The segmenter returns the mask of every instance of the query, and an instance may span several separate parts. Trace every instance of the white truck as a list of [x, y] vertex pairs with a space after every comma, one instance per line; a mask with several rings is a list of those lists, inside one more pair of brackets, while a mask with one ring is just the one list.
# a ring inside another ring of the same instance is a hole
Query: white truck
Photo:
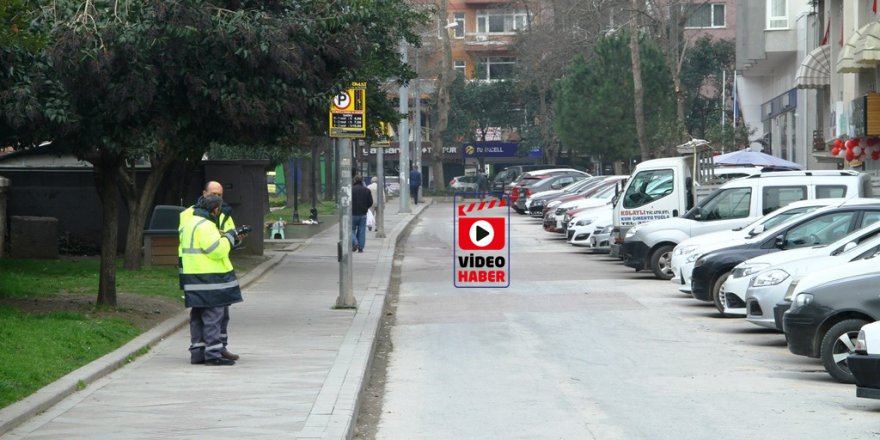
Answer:
[[[682, 156], [649, 160], [639, 163], [633, 171], [630, 178], [620, 196], [614, 200], [613, 223], [610, 251], [612, 256], [620, 256], [619, 252], [626, 233], [631, 227], [651, 221], [681, 216], [696, 204], [700, 195], [706, 195], [719, 186], [712, 157], [712, 152], [706, 141], [695, 140], [677, 147]], [[752, 169], [735, 168], [716, 171], [728, 174], [728, 178], [743, 177], [759, 171]]]
[[791, 171], [762, 173], [756, 168], [716, 168], [712, 170], [716, 175], [733, 172], [735, 176], [748, 178], [730, 180], [722, 185], [713, 184], [704, 169], [711, 164], [711, 156], [707, 160], [699, 153], [686, 156], [652, 160], [640, 163], [614, 209], [615, 242], [618, 246], [617, 255], [624, 260], [624, 264], [637, 270], [650, 269], [659, 279], [670, 279], [674, 275], [670, 263], [674, 246], [690, 237], [746, 225], [758, 218], [793, 201], [819, 198], [842, 197], [869, 197], [871, 192], [869, 176], [852, 171]]

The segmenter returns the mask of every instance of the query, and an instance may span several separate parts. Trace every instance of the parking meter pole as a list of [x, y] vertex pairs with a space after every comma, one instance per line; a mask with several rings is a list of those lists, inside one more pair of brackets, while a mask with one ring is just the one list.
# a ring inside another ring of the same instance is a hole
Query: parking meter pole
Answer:
[[384, 159], [384, 148], [380, 146], [377, 149], [377, 183], [376, 220], [376, 238], [385, 238], [386, 236], [384, 232], [384, 214], [385, 192]]
[[335, 308], [356, 308], [356, 301], [353, 295], [352, 256], [352, 182], [352, 168], [351, 139], [343, 138], [337, 141], [337, 153], [339, 157], [338, 184], [338, 200], [337, 207], [339, 214], [340, 244], [339, 255], [339, 292]]

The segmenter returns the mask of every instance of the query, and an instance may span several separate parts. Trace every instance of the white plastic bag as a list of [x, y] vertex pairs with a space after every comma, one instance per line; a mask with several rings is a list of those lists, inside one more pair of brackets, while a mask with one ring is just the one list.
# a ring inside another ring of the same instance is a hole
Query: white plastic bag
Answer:
[[372, 211], [371, 210], [367, 210], [367, 216], [366, 223], [369, 228], [371, 228], [375, 227], [376, 223], [375, 217]]

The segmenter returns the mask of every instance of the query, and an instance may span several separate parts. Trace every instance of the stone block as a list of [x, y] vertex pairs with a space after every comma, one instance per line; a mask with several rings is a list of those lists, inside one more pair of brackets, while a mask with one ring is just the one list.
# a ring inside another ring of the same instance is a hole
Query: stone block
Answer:
[[10, 226], [9, 230], [10, 234], [9, 246], [11, 258], [50, 259], [58, 258], [58, 219], [51, 217], [17, 216], [11, 216]]

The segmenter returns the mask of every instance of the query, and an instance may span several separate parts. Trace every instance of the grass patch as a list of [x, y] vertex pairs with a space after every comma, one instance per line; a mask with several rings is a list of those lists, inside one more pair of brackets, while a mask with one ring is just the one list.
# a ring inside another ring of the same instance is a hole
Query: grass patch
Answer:
[[[77, 258], [53, 260], [0, 259], [0, 271], [3, 275], [0, 279], [0, 297], [15, 298], [50, 296], [63, 293], [96, 295], [99, 282], [100, 262], [98, 258]], [[177, 269], [172, 267], [150, 267], [135, 271], [122, 270], [122, 259], [117, 264], [117, 291], [179, 298], [180, 294], [177, 281]]]
[[0, 328], [0, 407], [4, 407], [29, 395], [45, 385], [119, 347], [139, 334], [139, 330], [126, 321], [118, 319], [93, 319], [83, 314], [62, 311], [39, 315], [25, 314], [12, 307], [0, 306], [0, 320], [3, 324]]
[[[274, 210], [265, 216], [265, 222], [271, 223], [280, 218], [286, 221], [291, 221], [292, 217], [292, 209], [288, 207]], [[321, 201], [316, 206], [319, 216], [330, 216], [336, 214], [336, 201]], [[311, 207], [310, 203], [302, 202], [298, 204], [298, 212], [301, 219], [308, 219]], [[271, 199], [270, 200], [270, 207], [271, 205]]]

